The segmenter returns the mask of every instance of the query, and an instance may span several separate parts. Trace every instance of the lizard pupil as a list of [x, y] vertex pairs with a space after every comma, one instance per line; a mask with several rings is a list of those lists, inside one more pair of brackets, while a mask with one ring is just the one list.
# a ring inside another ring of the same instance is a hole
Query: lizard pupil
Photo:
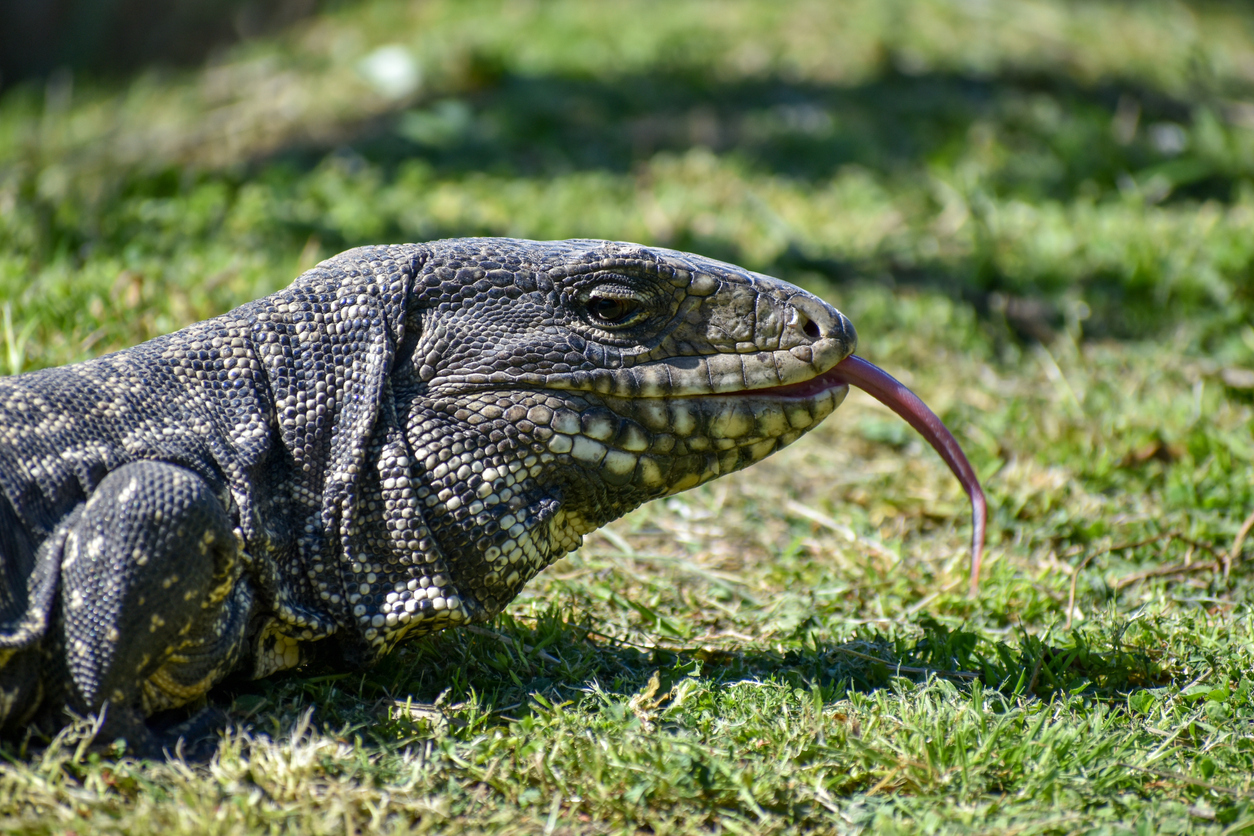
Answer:
[[635, 313], [637, 306], [632, 300], [603, 296], [593, 296], [588, 303], [588, 310], [596, 319], [604, 323], [613, 324], [620, 323]]

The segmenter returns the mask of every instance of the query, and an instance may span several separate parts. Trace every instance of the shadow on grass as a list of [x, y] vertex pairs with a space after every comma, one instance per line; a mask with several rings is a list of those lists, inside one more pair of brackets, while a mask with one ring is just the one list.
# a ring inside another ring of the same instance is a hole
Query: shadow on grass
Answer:
[[[396, 750], [400, 745], [437, 735], [474, 735], [496, 725], [597, 693], [619, 712], [655, 712], [682, 692], [681, 683], [693, 677], [716, 692], [744, 682], [769, 682], [811, 693], [826, 704], [846, 699], [851, 695], [944, 677], [965, 691], [978, 680], [984, 688], [1010, 699], [1041, 699], [1077, 694], [1098, 701], [1121, 702], [1132, 692], [1173, 683], [1173, 676], [1146, 653], [1120, 648], [1117, 635], [1108, 647], [1096, 648], [1080, 633], [1071, 634], [1069, 647], [1050, 646], [1026, 634], [1017, 646], [983, 640], [974, 633], [949, 629], [926, 617], [918, 623], [924, 633], [915, 640], [895, 640], [876, 635], [835, 644], [816, 640], [801, 628], [799, 647], [782, 653], [765, 649], [719, 650], [673, 642], [669, 647], [641, 648], [610, 640], [583, 624], [570, 623], [556, 607], [529, 624], [502, 615], [491, 628], [452, 629], [405, 644], [372, 669], [350, 673], [318, 665], [256, 681], [229, 680], [211, 691], [205, 732], [222, 722], [244, 725], [256, 738], [282, 740], [296, 729], [316, 729], [331, 737], [356, 741], [367, 749]], [[0, 753], [19, 761], [41, 752], [49, 741], [38, 737], [26, 742], [0, 742]], [[167, 712], [155, 722], [170, 727], [196, 714], [201, 706]], [[196, 760], [207, 760], [217, 747], [215, 734], [195, 743]], [[79, 721], [69, 747], [91, 738], [91, 722]], [[117, 755], [111, 741], [100, 741], [104, 755]]]
[[172, 65], [186, 66], [202, 61], [216, 49], [233, 42], [272, 33], [314, 13], [319, 0], [220, 0], [210, 3], [194, 0], [11, 0], [0, 6], [0, 85], [72, 69], [119, 76], [155, 66]]
[[[1085, 337], [1138, 339], [1160, 335], [1196, 315], [1218, 338], [1240, 330], [1254, 307], [1254, 249], [1218, 236], [1203, 269], [1185, 282], [1163, 275], [1170, 260], [1155, 250], [1129, 254], [1113, 265], [1109, 257], [1063, 259], [1050, 268], [1008, 266], [1008, 243], [987, 207], [1109, 201], [1232, 201], [1254, 187], [1254, 159], [1218, 97], [1202, 91], [1186, 100], [1128, 80], [1081, 85], [1064, 71], [1006, 69], [984, 78], [949, 72], [905, 73], [888, 53], [876, 74], [856, 84], [825, 83], [779, 75], [718, 79], [706, 67], [677, 64], [639, 73], [597, 77], [514, 73], [498, 59], [471, 53], [425, 101], [337, 131], [335, 144], [312, 144], [295, 131], [281, 148], [220, 169], [186, 167], [170, 160], [74, 169], [76, 161], [32, 159], [11, 169], [9, 187], [22, 211], [21, 249], [36, 274], [46, 263], [68, 258], [71, 268], [103, 256], [135, 253], [169, 262], [183, 261], [206, 241], [281, 254], [285, 261], [304, 251], [328, 254], [364, 244], [510, 233], [519, 227], [498, 212], [458, 213], [479, 220], [435, 221], [424, 206], [424, 189], [466, 180], [469, 195], [482, 174], [554, 183], [570, 172], [610, 172], [628, 179], [627, 188], [650, 189], [659, 155], [682, 156], [698, 148], [719, 156], [724, 176], [770, 174], [821, 191], [832, 176], [852, 168], [872, 173], [868, 188], [882, 190], [914, 228], [857, 258], [779, 224], [786, 246], [766, 260], [739, 241], [708, 233], [693, 217], [679, 217], [648, 243], [697, 252], [820, 289], [858, 282], [944, 294], [975, 310], [996, 341], [1047, 343], [1086, 307]], [[957, 247], [931, 258], [922, 254], [932, 219], [942, 218], [954, 194], [965, 221]], [[568, 215], [555, 220], [556, 236], [577, 231], [580, 225], [578, 185]], [[69, 196], [46, 190], [45, 164], [69, 184]], [[711, 179], [697, 174], [695, 189]]]
[[[994, 76], [977, 78], [949, 72], [905, 73], [887, 55], [877, 76], [846, 86], [775, 76], [718, 80], [704, 67], [678, 65], [641, 73], [598, 78], [514, 73], [489, 56], [471, 54], [447, 88], [419, 104], [343, 129], [335, 146], [295, 142], [233, 170], [204, 173], [235, 192], [251, 181], [270, 183], [277, 195], [299, 191], [301, 179], [333, 159], [352, 178], [388, 189], [414, 161], [425, 169], [424, 183], [481, 176], [546, 180], [586, 170], [649, 177], [648, 162], [703, 148], [745, 170], [820, 185], [849, 166], [874, 173], [878, 182], [939, 217], [943, 208], [932, 184], [935, 177], [958, 178], [969, 161], [983, 171], [975, 185], [951, 184], [969, 205], [976, 249], [968, 257], [905, 258], [888, 247], [868, 257], [844, 259], [815, 244], [796, 239], [772, 263], [753, 262], [739, 243], [703, 233], [683, 218], [656, 244], [696, 252], [790, 278], [836, 284], [860, 281], [935, 291], [964, 302], [1013, 340], [1049, 342], [1066, 323], [1061, 287], [1080, 291], [1089, 310], [1085, 335], [1101, 338], [1139, 338], [1154, 334], [1196, 311], [1214, 308], [1209, 298], [1167, 307], [1141, 277], [1118, 274], [1012, 277], [1001, 271], [997, 240], [981, 210], [991, 199], [1027, 202], [1097, 200], [1146, 189], [1146, 199], [1159, 204], [1180, 200], [1230, 202], [1245, 188], [1254, 169], [1243, 154], [1218, 151], [1199, 139], [1202, 133], [1234, 130], [1213, 115], [1221, 105], [1203, 93], [1186, 101], [1133, 82], [1110, 81], [1086, 87], [1061, 72], [1005, 70]], [[415, 239], [413, 224], [397, 200], [373, 200], [357, 195], [370, 218], [345, 223], [343, 212], [295, 212], [265, 221], [266, 244], [298, 253], [310, 240], [333, 252], [364, 244]], [[127, 198], [166, 197], [196, 182], [185, 170], [128, 173]], [[426, 225], [416, 234], [422, 238], [509, 234], [510, 226], [483, 220], [478, 224]], [[79, 251], [97, 230], [50, 230], [47, 252]], [[144, 230], [104, 222], [120, 250]], [[1233, 289], [1238, 307], [1254, 294], [1252, 285]]]
[[537, 697], [553, 706], [579, 699], [591, 689], [625, 705], [641, 694], [656, 705], [665, 704], [679, 682], [694, 675], [717, 690], [743, 681], [770, 681], [817, 693], [825, 703], [888, 687], [901, 678], [920, 683], [934, 677], [945, 677], [964, 689], [975, 680], [1008, 697], [1047, 700], [1056, 695], [1081, 694], [1093, 699], [1119, 701], [1135, 690], [1169, 684], [1173, 678], [1148, 655], [1115, 647], [1097, 649], [1076, 633], [1069, 647], [1052, 647], [1029, 635], [1017, 646], [983, 641], [976, 634], [948, 628], [924, 618], [922, 637], [908, 642], [875, 637], [836, 644], [808, 640], [786, 653], [763, 650], [727, 651], [680, 645], [664, 648], [639, 648], [605, 640], [585, 625], [568, 623], [556, 609], [530, 625], [502, 616], [491, 630], [451, 630], [407, 644], [370, 671], [352, 673], [313, 671], [217, 689], [213, 701], [237, 717], [248, 716], [257, 729], [282, 735], [280, 716], [288, 718], [310, 706], [315, 707], [315, 724], [332, 734], [351, 728], [368, 744], [386, 746], [395, 740], [394, 720], [406, 726], [414, 717], [465, 726], [455, 710], [471, 702], [477, 706], [475, 728], [530, 714]]
[[[661, 152], [679, 153], [698, 147], [734, 157], [751, 169], [808, 181], [821, 180], [853, 164], [883, 175], [912, 177], [931, 164], [950, 163], [990, 137], [971, 133], [992, 128], [1014, 158], [1001, 165], [993, 188], [1026, 199], [1071, 199], [1079, 188], [1116, 189], [1120, 178], [1185, 154], [1151, 126], [1174, 124], [1184, 129], [1206, 99], [1183, 101], [1130, 82], [1083, 86], [1061, 73], [1006, 71], [985, 79], [944, 72], [904, 74], [887, 59], [879, 75], [859, 84], [843, 85], [768, 76], [719, 81], [703, 67], [677, 67], [603, 78], [516, 75], [484, 58], [471, 59], [465, 89], [359, 127], [354, 138], [340, 145], [385, 168], [417, 156], [445, 175], [489, 172], [520, 176], [542, 176], [589, 169], [626, 173]], [[1232, 173], [1212, 166], [1181, 174], [1171, 195], [1229, 199]], [[331, 149], [293, 146], [277, 158], [309, 166]]]
[[[343, 129], [335, 146], [293, 142], [230, 170], [193, 173], [178, 166], [101, 175], [121, 178], [86, 216], [46, 206], [42, 252], [90, 252], [97, 242], [120, 252], [146, 232], [119, 209], [124, 202], [169, 197], [213, 179], [235, 197], [250, 182], [269, 183], [277, 195], [298, 192], [302, 178], [331, 159], [343, 162], [352, 178], [390, 188], [405, 167], [418, 160], [428, 172], [425, 182], [490, 175], [544, 180], [586, 170], [647, 177], [646, 164], [658, 156], [707, 149], [742, 169], [819, 185], [848, 166], [868, 171], [926, 213], [943, 211], [931, 183], [936, 176], [958, 178], [969, 160], [984, 172], [962, 197], [970, 205], [977, 241], [973, 256], [920, 260], [887, 252], [845, 261], [798, 239], [773, 263], [751, 263], [739, 243], [703, 234], [682, 220], [666, 240], [648, 242], [706, 254], [776, 274], [841, 284], [855, 279], [939, 291], [1006, 325], [1017, 339], [1048, 341], [1064, 322], [1058, 287], [1081, 288], [1092, 314], [1085, 331], [1099, 337], [1144, 337], [1188, 314], [1120, 275], [1057, 276], [1043, 280], [1007, 277], [998, 266], [997, 245], [978, 209], [991, 198], [1031, 203], [1101, 199], [1152, 184], [1152, 201], [1235, 199], [1254, 171], [1245, 155], [1208, 150], [1195, 123], [1209, 109], [1204, 93], [1188, 102], [1130, 82], [1083, 86], [1061, 72], [1006, 70], [995, 76], [978, 78], [943, 72], [906, 74], [886, 55], [879, 74], [859, 84], [843, 85], [772, 76], [718, 80], [706, 68], [679, 66], [604, 78], [517, 74], [489, 57], [470, 55], [456, 80], [421, 104]], [[360, 195], [369, 223], [344, 222], [341, 212], [293, 212], [264, 220], [266, 245], [297, 253], [312, 239], [328, 251], [415, 237], [412, 222], [393, 200], [376, 200]], [[421, 228], [423, 238], [508, 234], [508, 229], [485, 220], [480, 228]], [[42, 200], [33, 178], [22, 199], [36, 205]], [[1230, 130], [1222, 120], [1210, 119], [1208, 129]], [[1235, 289], [1237, 300], [1254, 294], [1252, 287]]]

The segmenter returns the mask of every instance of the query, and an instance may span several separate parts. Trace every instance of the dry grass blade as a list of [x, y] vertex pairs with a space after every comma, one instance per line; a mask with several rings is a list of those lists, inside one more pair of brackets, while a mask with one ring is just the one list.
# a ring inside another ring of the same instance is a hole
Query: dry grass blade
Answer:
[[1070, 630], [1072, 626], [1075, 602], [1077, 581], [1081, 573], [1094, 558], [1107, 554], [1128, 549], [1133, 549], [1164, 540], [1181, 536], [1178, 532], [1168, 531], [1138, 541], [1105, 547], [1091, 553], [1084, 558], [1072, 573], [1067, 604], [1067, 617], [1065, 629]]
[[1223, 562], [1223, 577], [1227, 581], [1232, 565], [1240, 556], [1246, 537], [1254, 527], [1254, 511], [1245, 519], [1236, 536], [1230, 551], [1225, 556]]
[[834, 651], [857, 658], [886, 666], [896, 672], [926, 676], [938, 676], [969, 681], [980, 679], [980, 673], [968, 671], [948, 671], [925, 667], [903, 665], [889, 661], [845, 647], [838, 646], [831, 649]]
[[1143, 767], [1120, 762], [1119, 767], [1152, 776], [1219, 793], [1236, 798], [1253, 799], [1254, 795], [1247, 789], [1243, 790], [1230, 787], [1221, 786], [1185, 775], [1165, 770]]
[[1218, 560], [1193, 563], [1180, 563], [1123, 576], [1115, 580], [1112, 585], [1113, 590], [1119, 591], [1139, 581], [1155, 578], [1168, 577], [1187, 574], [1202, 571], [1221, 571], [1222, 565]]
[[849, 526], [842, 524], [819, 511], [794, 500], [788, 500], [784, 506], [786, 510], [830, 530], [839, 535], [849, 542], [857, 545], [872, 555], [897, 563], [901, 560], [900, 555], [877, 541], [861, 536]]

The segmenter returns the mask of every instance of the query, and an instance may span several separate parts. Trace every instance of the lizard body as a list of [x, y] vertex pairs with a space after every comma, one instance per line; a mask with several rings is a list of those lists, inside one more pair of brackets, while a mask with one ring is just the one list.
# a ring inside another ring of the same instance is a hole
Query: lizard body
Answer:
[[695, 255], [604, 241], [531, 242], [508, 239], [455, 239], [422, 244], [358, 248], [328, 259], [276, 294], [142, 345], [87, 362], [0, 380], [0, 730], [10, 733], [37, 718], [63, 723], [64, 711], [109, 713], [109, 729], [143, 750], [161, 742], [144, 722], [152, 713], [196, 701], [228, 673], [259, 677], [302, 664], [314, 651], [348, 668], [370, 664], [403, 639], [497, 614], [536, 573], [580, 545], [582, 536], [648, 500], [690, 488], [758, 461], [808, 431], [838, 406], [848, 388], [831, 370], [855, 349], [856, 335], [848, 320], [830, 305], [785, 282]]

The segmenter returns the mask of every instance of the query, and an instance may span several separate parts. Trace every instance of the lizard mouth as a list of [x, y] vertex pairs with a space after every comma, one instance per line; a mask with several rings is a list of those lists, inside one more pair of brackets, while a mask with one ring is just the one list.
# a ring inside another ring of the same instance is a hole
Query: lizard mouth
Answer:
[[839, 365], [809, 379], [795, 383], [724, 393], [727, 395], [739, 397], [766, 397], [774, 399], [806, 400], [842, 387], [847, 388], [852, 382], [839, 371]]
[[776, 399], [808, 399], [840, 387], [854, 386], [866, 392], [905, 420], [929, 442], [961, 483], [971, 502], [973, 527], [971, 551], [970, 590], [973, 596], [978, 590], [978, 580], [984, 547], [987, 512], [986, 499], [978, 478], [959, 444], [938, 416], [916, 395], [893, 377], [876, 366], [851, 354], [830, 369], [806, 381], [793, 384], [739, 393], [743, 395], [764, 396]]

